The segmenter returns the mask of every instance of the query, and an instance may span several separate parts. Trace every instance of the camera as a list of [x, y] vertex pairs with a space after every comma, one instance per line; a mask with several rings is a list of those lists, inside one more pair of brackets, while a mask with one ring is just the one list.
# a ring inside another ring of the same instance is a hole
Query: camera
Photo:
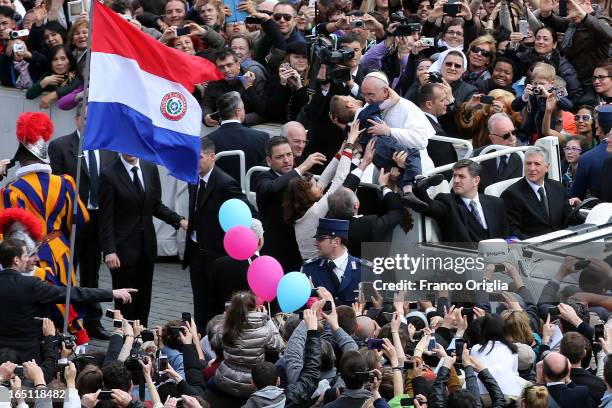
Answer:
[[[306, 36], [306, 42], [308, 49], [308, 53], [309, 59], [312, 63], [311, 78], [311, 83], [315, 84], [319, 82], [330, 83], [340, 83], [350, 81], [351, 77], [350, 69], [344, 65], [354, 58], [354, 50], [347, 48], [335, 49], [329, 39], [323, 36], [310, 35], [312, 36]], [[320, 67], [326, 65], [326, 77], [322, 80], [317, 78]]]
[[61, 348], [62, 343], [66, 349], [72, 349], [76, 347], [76, 337], [73, 335], [61, 333], [60, 333], [56, 335], [56, 341], [59, 348]]
[[435, 71], [431, 72], [429, 72], [428, 84], [429, 83], [442, 83], [442, 76], [439, 72]]
[[351, 27], [354, 28], [364, 28], [365, 26], [365, 24], [363, 20], [353, 20], [351, 24]]
[[390, 20], [394, 23], [398, 23], [393, 33], [389, 33], [389, 35], [394, 36], [409, 36], [416, 32], [420, 32], [422, 27], [420, 23], [409, 23], [407, 18], [402, 14], [398, 12], [392, 14]]
[[20, 53], [25, 51], [26, 49], [25, 45], [21, 43], [14, 43], [13, 46], [13, 53]]
[[191, 34], [189, 28], [181, 27], [177, 27], [176, 30], [176, 36], [183, 36]]
[[434, 38], [430, 37], [424, 37], [422, 38], [421, 39], [421, 44], [424, 46], [434, 47]]
[[27, 29], [23, 29], [25, 30], [21, 30], [11, 31], [9, 34], [9, 39], [16, 39], [21, 37], [25, 37], [29, 35], [29, 30]]
[[133, 349], [130, 353], [129, 357], [125, 360], [124, 365], [127, 371], [138, 371], [142, 370], [140, 363], [141, 360], [144, 364], [148, 364], [148, 357], [134, 350]]
[[142, 339], [143, 342], [152, 341], [154, 341], [154, 335], [152, 331], [148, 330], [143, 330], [140, 335]]
[[543, 91], [541, 87], [539, 86], [537, 86], [533, 88], [532, 93], [537, 96], [541, 95]]

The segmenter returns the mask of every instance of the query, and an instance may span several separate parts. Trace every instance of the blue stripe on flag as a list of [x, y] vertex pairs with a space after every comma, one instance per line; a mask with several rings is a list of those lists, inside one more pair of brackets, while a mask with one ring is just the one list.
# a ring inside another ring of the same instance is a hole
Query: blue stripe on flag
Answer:
[[155, 126], [149, 118], [126, 105], [118, 103], [98, 102], [90, 101], [88, 105], [86, 135], [84, 141], [83, 150], [104, 149], [128, 154], [166, 167], [171, 175], [192, 184], [197, 184], [199, 167], [200, 151], [200, 138]]

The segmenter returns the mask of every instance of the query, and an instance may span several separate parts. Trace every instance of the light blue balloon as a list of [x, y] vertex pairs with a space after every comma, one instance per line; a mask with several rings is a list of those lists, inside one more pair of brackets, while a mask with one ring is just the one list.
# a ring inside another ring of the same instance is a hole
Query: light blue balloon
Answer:
[[244, 226], [251, 229], [252, 221], [252, 217], [251, 212], [247, 204], [241, 200], [237, 199], [229, 199], [222, 204], [219, 211], [219, 221], [222, 228], [225, 232], [236, 226]]
[[310, 296], [311, 290], [310, 282], [306, 275], [300, 272], [290, 272], [281, 279], [277, 288], [277, 298], [282, 311], [286, 313], [290, 313], [302, 307], [308, 300]]

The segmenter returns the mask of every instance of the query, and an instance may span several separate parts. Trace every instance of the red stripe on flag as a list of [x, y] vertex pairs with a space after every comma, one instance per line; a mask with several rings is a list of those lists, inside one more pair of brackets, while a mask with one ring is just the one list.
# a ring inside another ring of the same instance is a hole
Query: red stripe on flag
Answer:
[[[114, 54], [135, 60], [141, 69], [149, 73], [183, 85], [189, 92], [193, 91], [195, 84], [220, 79], [224, 77], [213, 63], [203, 58], [189, 55], [169, 47], [161, 43], [143, 32], [97, 0], [93, 0], [94, 5], [93, 18], [92, 52], [97, 52]], [[116, 78], [122, 81], [129, 81], [131, 78]]]

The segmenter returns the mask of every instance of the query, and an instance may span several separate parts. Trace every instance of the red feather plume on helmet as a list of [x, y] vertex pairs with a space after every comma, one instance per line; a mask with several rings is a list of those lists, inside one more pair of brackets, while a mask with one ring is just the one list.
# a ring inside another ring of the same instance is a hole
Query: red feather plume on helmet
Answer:
[[10, 208], [0, 212], [0, 233], [4, 233], [13, 223], [18, 222], [22, 224], [29, 236], [35, 241], [41, 241], [43, 238], [43, 231], [41, 222], [37, 217], [21, 208]]
[[41, 138], [45, 141], [49, 141], [52, 135], [54, 129], [54, 125], [48, 115], [42, 112], [24, 112], [18, 117], [16, 129], [17, 138], [21, 143], [28, 144], [34, 144]]

